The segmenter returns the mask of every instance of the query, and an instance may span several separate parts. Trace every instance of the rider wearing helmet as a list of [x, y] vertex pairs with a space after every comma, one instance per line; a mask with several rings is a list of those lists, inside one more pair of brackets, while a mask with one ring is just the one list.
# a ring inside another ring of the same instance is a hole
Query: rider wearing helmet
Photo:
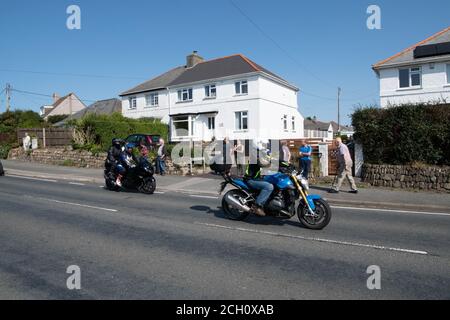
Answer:
[[120, 157], [119, 164], [117, 165], [117, 169], [118, 175], [116, 180], [116, 184], [120, 187], [122, 186], [121, 180], [129, 171], [135, 167], [138, 162], [134, 154], [133, 153], [134, 144], [130, 143], [127, 143], [123, 152], [121, 152]]
[[252, 208], [255, 214], [261, 216], [265, 216], [264, 207], [274, 189], [274, 187], [271, 183], [267, 182], [262, 179], [261, 171], [261, 167], [266, 166], [270, 161], [268, 146], [268, 141], [264, 140], [258, 140], [252, 147], [250, 151], [249, 160], [245, 173], [244, 179], [251, 188], [258, 190], [261, 190], [256, 200], [256, 205]]
[[115, 138], [113, 139], [112, 140], [112, 145], [109, 150], [107, 156], [107, 158], [105, 164], [105, 168], [108, 170], [116, 171], [116, 167], [120, 160], [120, 155], [122, 151], [122, 146], [123, 140]]

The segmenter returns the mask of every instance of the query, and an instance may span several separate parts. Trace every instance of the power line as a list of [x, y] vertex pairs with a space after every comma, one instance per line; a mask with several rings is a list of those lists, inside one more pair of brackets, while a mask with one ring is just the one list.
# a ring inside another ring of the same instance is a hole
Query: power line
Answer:
[[[53, 95], [51, 95], [40, 93], [15, 89], [11, 89], [11, 91], [20, 92], [18, 93], [33, 95], [37, 96], [48, 97], [53, 98]], [[79, 98], [80, 101], [85, 102], [90, 102], [92, 103], [97, 101], [98, 100], [93, 100], [83, 99]]]
[[144, 80], [148, 78], [120, 76], [105, 75], [85, 74], [63, 73], [46, 72], [42, 71], [21, 70], [11, 69], [0, 69], [0, 71], [7, 72], [19, 73], [40, 74], [46, 75], [63, 76], [77, 77], [98, 78], [120, 79], [137, 80]]

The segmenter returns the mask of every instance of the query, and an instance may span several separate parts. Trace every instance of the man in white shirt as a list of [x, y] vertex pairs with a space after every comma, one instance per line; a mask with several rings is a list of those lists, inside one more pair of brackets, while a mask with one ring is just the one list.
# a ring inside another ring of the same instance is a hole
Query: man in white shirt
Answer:
[[338, 147], [337, 152], [337, 157], [339, 165], [339, 171], [337, 183], [338, 184], [334, 185], [330, 191], [330, 193], [339, 193], [340, 187], [346, 177], [351, 186], [351, 193], [357, 194], [358, 192], [356, 184], [352, 175], [353, 160], [352, 159], [348, 147], [342, 142], [342, 138], [338, 137], [335, 142], [337, 147]]

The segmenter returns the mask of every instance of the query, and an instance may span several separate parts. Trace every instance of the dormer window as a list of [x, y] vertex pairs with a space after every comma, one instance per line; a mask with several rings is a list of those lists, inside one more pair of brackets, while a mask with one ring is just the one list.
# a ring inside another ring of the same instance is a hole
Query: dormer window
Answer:
[[235, 82], [235, 93], [238, 95], [243, 95], [248, 94], [248, 82], [245, 80], [241, 81]]

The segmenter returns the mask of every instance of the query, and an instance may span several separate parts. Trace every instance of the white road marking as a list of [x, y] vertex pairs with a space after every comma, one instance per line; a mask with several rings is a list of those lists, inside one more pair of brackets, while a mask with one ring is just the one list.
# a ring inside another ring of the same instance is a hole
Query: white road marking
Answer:
[[383, 209], [369, 208], [349, 207], [335, 206], [331, 206], [331, 208], [338, 209], [354, 210], [367, 211], [373, 211], [392, 212], [401, 213], [418, 214], [431, 215], [446, 216], [450, 216], [450, 214], [446, 213], [433, 212], [415, 211], [396, 210], [392, 209]]
[[73, 182], [69, 182], [70, 185], [85, 186], [85, 184], [81, 183]]
[[165, 194], [165, 192], [159, 191], [154, 191], [154, 194]]
[[210, 196], [194, 195], [189, 195], [190, 197], [201, 198], [209, 199], [213, 199], [217, 200], [218, 198], [219, 197]]
[[413, 254], [424, 255], [428, 255], [428, 252], [419, 250], [406, 249], [389, 247], [377, 245], [364, 244], [351, 242], [319, 238], [307, 237], [278, 233], [253, 229], [234, 227], [205, 223], [194, 222], [196, 224], [214, 228], [219, 228], [237, 231], [270, 235], [273, 236], [290, 238], [313, 241], [336, 244], [341, 245], [361, 247], [369, 248], [388, 251], [393, 251]]
[[54, 199], [45, 198], [41, 197], [26, 196], [24, 197], [35, 199], [62, 204], [75, 206], [93, 209], [111, 212], [117, 212], [119, 211], [115, 209], [111, 209], [102, 207], [92, 206], [84, 204], [68, 202], [58, 200]]
[[19, 178], [20, 179], [32, 180], [48, 182], [52, 182], [55, 183], [59, 181], [51, 179], [38, 178], [30, 177], [15, 175], [8, 174], [7, 177]]

